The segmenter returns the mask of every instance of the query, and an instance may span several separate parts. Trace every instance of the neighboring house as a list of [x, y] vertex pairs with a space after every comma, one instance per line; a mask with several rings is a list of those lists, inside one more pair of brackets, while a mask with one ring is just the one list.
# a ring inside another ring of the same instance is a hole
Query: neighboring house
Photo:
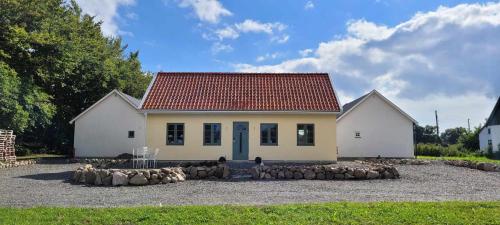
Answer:
[[489, 147], [494, 152], [500, 151], [499, 147], [500, 143], [500, 97], [499, 97], [485, 125], [481, 130], [479, 134], [480, 150], [487, 154]]
[[252, 160], [256, 157], [260, 157], [264, 160], [318, 160], [333, 161], [337, 160], [336, 147], [336, 118], [341, 110], [328, 73], [305, 74], [252, 73], [166, 73], [160, 72], [155, 76], [143, 98], [140, 109], [146, 115], [146, 145], [153, 149], [158, 148], [160, 152], [158, 158], [162, 160], [214, 160], [222, 156], [229, 160]]
[[414, 144], [413, 127], [417, 122], [411, 117], [377, 91], [375, 90], [343, 106], [343, 113], [337, 118], [337, 131], [338, 153], [340, 158], [364, 158], [373, 157], [410, 158], [414, 158]]
[[144, 114], [138, 111], [140, 100], [136, 99], [117, 90], [113, 90], [69, 122], [75, 124], [74, 143], [75, 153], [75, 157], [115, 157], [123, 153], [132, 153], [132, 148], [140, 147], [145, 145], [144, 126], [145, 122], [144, 118]]

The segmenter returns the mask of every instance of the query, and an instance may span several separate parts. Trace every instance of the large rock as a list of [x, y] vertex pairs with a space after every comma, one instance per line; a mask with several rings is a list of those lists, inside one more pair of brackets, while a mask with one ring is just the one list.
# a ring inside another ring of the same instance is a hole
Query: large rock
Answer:
[[378, 172], [373, 170], [369, 170], [366, 175], [366, 178], [369, 179], [375, 179], [379, 177], [379, 173]]
[[250, 174], [251, 173], [253, 179], [259, 179], [259, 174], [260, 176], [259, 169], [256, 165], [254, 168], [253, 166], [250, 170]]
[[198, 169], [197, 173], [199, 178], [206, 178], [208, 174], [206, 170], [205, 169], [201, 170], [199, 168], [201, 167], [198, 167]]
[[313, 170], [309, 170], [309, 169], [305, 171], [304, 174], [304, 178], [308, 180], [310, 180], [315, 179], [316, 175], [316, 174]]
[[100, 173], [96, 173], [96, 177], [94, 183], [94, 185], [99, 185], [97, 186], [102, 185], [102, 179], [100, 175]]
[[114, 186], [118, 186], [127, 185], [128, 183], [128, 176], [126, 174], [119, 172], [114, 172], [112, 176], [112, 185]]
[[92, 169], [87, 169], [89, 170], [85, 170], [84, 175], [85, 173], [85, 183], [88, 184], [94, 184], [95, 182], [96, 176], [96, 172]]
[[189, 175], [193, 178], [197, 178], [198, 175], [197, 172], [198, 171], [196, 167], [192, 166], [194, 167], [190, 167], [189, 171]]
[[143, 173], [138, 173], [129, 180], [129, 183], [133, 185], [144, 185], [148, 183], [148, 179], [146, 177]]
[[354, 177], [357, 179], [364, 179], [366, 178], [366, 174], [364, 170], [362, 169], [355, 169], [354, 172]]
[[294, 173], [291, 171], [287, 169], [285, 172], [285, 177], [286, 179], [290, 179], [294, 178]]
[[104, 178], [102, 178], [102, 183], [104, 186], [108, 186], [112, 185], [112, 177], [113, 176], [109, 175]]
[[294, 172], [294, 179], [303, 179], [303, 174], [302, 173], [297, 171], [298, 172]]
[[341, 180], [346, 178], [345, 177], [344, 174], [338, 173], [339, 174], [334, 174], [334, 178], [337, 179]]
[[224, 166], [223, 174], [222, 178], [228, 178], [230, 175], [230, 171], [228, 166]]
[[76, 170], [74, 173], [73, 177], [73, 181], [75, 182], [79, 182], [80, 178], [81, 177], [83, 172], [81, 171], [83, 170]]
[[284, 179], [285, 177], [285, 173], [283, 171], [279, 171], [277, 175], [277, 178], [280, 179]]
[[488, 171], [495, 171], [495, 165], [491, 163], [479, 163], [477, 166], [477, 167], [479, 170]]

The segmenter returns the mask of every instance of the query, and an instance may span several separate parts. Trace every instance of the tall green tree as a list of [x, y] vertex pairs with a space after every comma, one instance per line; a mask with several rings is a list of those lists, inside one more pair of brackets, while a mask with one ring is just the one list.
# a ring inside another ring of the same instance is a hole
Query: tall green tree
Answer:
[[435, 126], [426, 125], [425, 127], [419, 126], [420, 125], [415, 125], [414, 131], [415, 133], [416, 143], [439, 143], [439, 139], [438, 139], [436, 134], [437, 130]]
[[127, 52], [120, 38], [105, 37], [101, 31], [101, 23], [93, 17], [84, 14], [74, 1], [69, 2], [62, 0], [0, 0], [0, 104], [1, 128], [14, 129], [22, 142], [41, 143], [50, 147], [72, 146], [73, 130], [68, 121], [114, 88], [136, 97], [141, 97], [152, 77], [142, 72], [137, 52]]
[[446, 144], [454, 144], [458, 143], [458, 140], [460, 136], [461, 136], [468, 132], [467, 131], [465, 128], [461, 127], [455, 127], [457, 128], [452, 128], [446, 129], [444, 133], [441, 134], [441, 140]]
[[470, 132], [468, 131], [462, 134], [458, 139], [458, 143], [462, 144], [462, 146], [466, 149], [470, 151], [478, 151], [480, 147], [479, 146], [479, 134], [481, 130], [481, 126], [477, 127], [476, 127]]

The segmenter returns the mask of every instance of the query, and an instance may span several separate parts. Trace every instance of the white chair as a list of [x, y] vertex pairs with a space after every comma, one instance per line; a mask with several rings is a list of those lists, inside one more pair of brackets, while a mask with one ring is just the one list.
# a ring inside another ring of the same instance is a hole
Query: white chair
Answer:
[[157, 166], [157, 155], [159, 154], [159, 150], [160, 149], [156, 148], [153, 154], [148, 154], [147, 158], [148, 162], [152, 163], [153, 168], [156, 168]]
[[141, 148], [136, 149], [138, 150], [133, 149], [133, 168], [139, 168], [139, 165], [141, 165], [143, 169], [147, 167], [147, 161], [148, 149], [147, 147], [143, 147]]

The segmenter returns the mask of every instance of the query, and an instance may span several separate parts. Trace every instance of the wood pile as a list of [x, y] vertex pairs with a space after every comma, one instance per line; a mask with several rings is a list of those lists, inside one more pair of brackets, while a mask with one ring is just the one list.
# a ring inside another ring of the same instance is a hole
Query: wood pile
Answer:
[[14, 162], [16, 161], [15, 150], [15, 140], [16, 136], [14, 135], [12, 130], [0, 130], [0, 161]]

